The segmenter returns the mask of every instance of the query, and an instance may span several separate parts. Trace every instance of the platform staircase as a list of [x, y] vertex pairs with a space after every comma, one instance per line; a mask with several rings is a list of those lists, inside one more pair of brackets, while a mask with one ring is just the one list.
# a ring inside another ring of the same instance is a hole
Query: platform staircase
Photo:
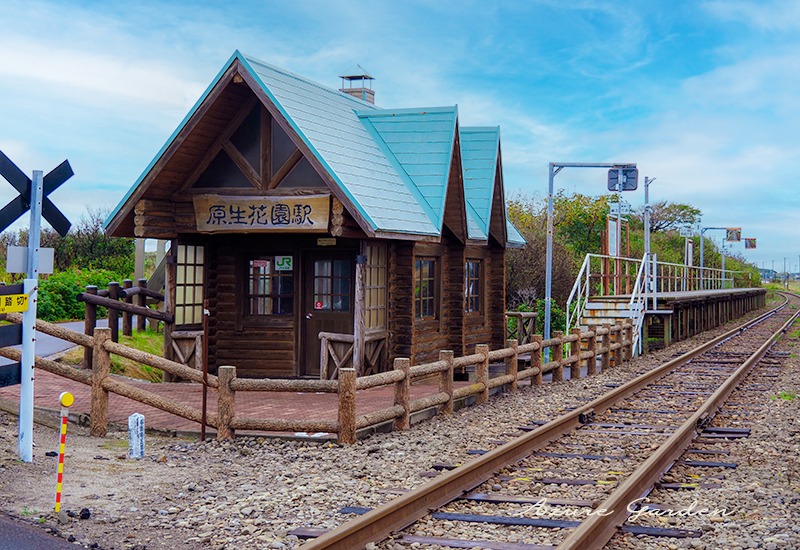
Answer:
[[638, 259], [592, 254], [587, 253], [567, 303], [566, 333], [575, 326], [588, 330], [593, 327], [630, 321], [633, 325], [633, 349], [635, 354], [640, 354], [642, 346], [642, 330], [646, 315], [664, 314], [669, 312], [658, 307], [658, 293], [668, 293], [731, 288], [749, 284], [749, 274], [710, 268], [699, 268], [695, 266], [658, 262], [655, 254]]
[[652, 283], [648, 284], [648, 263], [646, 259], [618, 258], [603, 255], [587, 254], [572, 290], [567, 305], [567, 331], [575, 326], [588, 330], [607, 324], [613, 325], [628, 322], [633, 323], [633, 349], [635, 354], [641, 353], [642, 326], [649, 306], [654, 307], [652, 299], [648, 299], [647, 288], [652, 288]]

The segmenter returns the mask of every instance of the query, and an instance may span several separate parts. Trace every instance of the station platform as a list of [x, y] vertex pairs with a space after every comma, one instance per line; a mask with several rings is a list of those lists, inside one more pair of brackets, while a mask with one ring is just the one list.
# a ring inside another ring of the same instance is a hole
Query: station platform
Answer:
[[[745, 288], [717, 289], [682, 291], [659, 291], [654, 298], [650, 298], [646, 307], [642, 338], [643, 351], [658, 349], [716, 327], [753, 310], [764, 306], [766, 302], [766, 288]], [[589, 299], [594, 305], [587, 309], [593, 310], [592, 322], [587, 324], [598, 324], [602, 320], [612, 318], [628, 307], [631, 297], [630, 293], [612, 296], [599, 296]]]

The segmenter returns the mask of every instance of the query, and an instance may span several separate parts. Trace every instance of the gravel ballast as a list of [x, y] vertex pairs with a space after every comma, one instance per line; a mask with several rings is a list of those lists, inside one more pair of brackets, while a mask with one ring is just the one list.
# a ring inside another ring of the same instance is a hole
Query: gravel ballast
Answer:
[[[724, 331], [725, 326], [590, 378], [523, 388], [518, 393], [495, 396], [488, 403], [427, 420], [404, 432], [372, 435], [352, 446], [310, 440], [290, 441], [265, 437], [241, 437], [232, 442], [198, 442], [149, 434], [145, 459], [128, 460], [126, 433], [113, 433], [104, 439], [90, 438], [85, 430], [71, 425], [67, 439], [63, 507], [76, 515], [58, 518], [52, 513], [57, 459], [44, 454], [57, 448], [58, 432], [36, 425], [34, 463], [19, 463], [16, 453], [16, 417], [0, 413], [0, 508], [13, 516], [24, 518], [77, 543], [101, 548], [178, 549], [205, 548], [297, 548], [302, 542], [287, 533], [298, 527], [331, 529], [353, 517], [337, 513], [342, 506], [374, 507], [429, 480], [419, 474], [430, 471], [434, 463], [460, 463], [473, 459], [468, 450], [487, 449], [520, 433], [517, 426], [552, 418], [565, 408], [578, 405], [609, 390], [606, 384], [623, 382]], [[696, 517], [687, 527], [705, 531], [701, 539], [643, 539], [627, 536], [614, 540], [617, 548], [800, 548], [800, 485], [798, 401], [776, 397], [800, 393], [800, 369], [798, 365], [798, 332], [795, 328], [775, 349], [787, 352], [777, 377], [742, 425], [752, 428], [751, 437], [734, 442], [728, 460], [740, 463], [738, 469], [725, 471], [721, 487], [708, 496], [708, 507], [728, 507], [736, 512], [722, 521]], [[689, 492], [675, 492], [675, 505], [692, 503]], [[487, 528], [477, 524], [463, 528], [463, 537]], [[78, 517], [84, 507], [92, 513], [88, 519]], [[394, 548], [391, 541], [380, 546]]]

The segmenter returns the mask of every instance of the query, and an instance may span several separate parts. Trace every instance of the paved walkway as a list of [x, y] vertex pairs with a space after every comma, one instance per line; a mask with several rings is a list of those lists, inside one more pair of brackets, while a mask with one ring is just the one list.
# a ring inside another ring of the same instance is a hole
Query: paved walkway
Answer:
[[[338, 412], [338, 395], [330, 393], [236, 392], [236, 416], [242, 417], [275, 419], [336, 420]], [[109, 420], [114, 426], [127, 427], [127, 417], [134, 413], [144, 414], [146, 428], [184, 434], [200, 433], [200, 424], [112, 393], [109, 399]], [[90, 414], [91, 390], [89, 386], [50, 373], [41, 369], [35, 369], [34, 404], [36, 408], [55, 411], [59, 409], [59, 395], [66, 390], [75, 395], [75, 403], [69, 411], [78, 418]], [[139, 388], [193, 407], [200, 411], [202, 401], [202, 385], [193, 383], [152, 383], [112, 375], [116, 379]], [[394, 386], [357, 391], [356, 410], [358, 416], [392, 407], [394, 399]], [[72, 348], [73, 344], [40, 333], [37, 342], [37, 356], [48, 356]], [[411, 386], [411, 400], [437, 393], [438, 386], [435, 379]], [[0, 399], [19, 404], [19, 385], [0, 389]], [[208, 388], [207, 413], [210, 417], [216, 416], [217, 392], [212, 388]], [[82, 332], [84, 323], [78, 322], [63, 325]], [[454, 382], [454, 387], [465, 386], [469, 382]]]
[[[236, 416], [276, 419], [336, 420], [338, 408], [337, 395], [332, 393], [236, 392]], [[136, 412], [145, 415], [146, 428], [182, 433], [194, 433], [200, 430], [200, 424], [112, 393], [109, 399], [109, 422], [121, 426], [127, 426], [127, 417]], [[69, 411], [75, 415], [90, 414], [91, 387], [38, 369], [35, 374], [34, 397], [35, 408], [59, 409], [58, 398], [62, 391], [70, 391], [75, 397], [75, 403]], [[116, 379], [166, 398], [200, 409], [202, 401], [202, 385], [193, 383], [149, 383], [113, 375]], [[358, 391], [356, 406], [358, 416], [393, 406], [394, 389], [390, 386]], [[432, 384], [418, 384], [411, 387], [411, 399], [437, 393], [439, 386]], [[0, 397], [19, 402], [19, 385], [0, 389]], [[212, 387], [208, 389], [208, 416], [216, 416], [217, 392]], [[455, 386], [467, 384], [455, 382]]]

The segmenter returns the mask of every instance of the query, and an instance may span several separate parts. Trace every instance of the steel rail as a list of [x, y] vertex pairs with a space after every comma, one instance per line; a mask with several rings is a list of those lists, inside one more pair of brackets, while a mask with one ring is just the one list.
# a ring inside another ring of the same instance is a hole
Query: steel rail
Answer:
[[603, 411], [664, 375], [775, 313], [787, 305], [786, 297], [783, 304], [642, 375], [600, 397], [466, 463], [435, 478], [430, 482], [397, 497], [342, 525], [304, 544], [301, 548], [305, 550], [335, 549], [350, 550], [363, 547], [370, 542], [377, 542], [423, 518], [431, 510], [441, 507], [488, 480], [499, 470], [524, 458], [581, 425], [581, 420], [589, 413]]
[[593, 515], [585, 520], [558, 546], [559, 550], [591, 550], [603, 548], [631, 513], [630, 504], [650, 493], [655, 485], [663, 475], [688, 448], [698, 435], [698, 431], [712, 418], [734, 390], [764, 356], [780, 336], [786, 332], [800, 314], [799, 309], [786, 323], [769, 338], [739, 367], [723, 383], [690, 418], [685, 421], [667, 440], [616, 489], [597, 507], [605, 512], [601, 515]]

